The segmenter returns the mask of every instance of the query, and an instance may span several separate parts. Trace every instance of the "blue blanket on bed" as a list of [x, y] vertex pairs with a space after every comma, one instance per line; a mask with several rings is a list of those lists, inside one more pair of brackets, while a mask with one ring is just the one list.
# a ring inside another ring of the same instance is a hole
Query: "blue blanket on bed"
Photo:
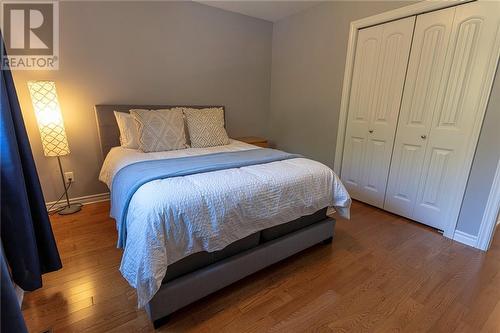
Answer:
[[265, 148], [267, 149], [255, 149], [232, 152], [226, 152], [170, 159], [154, 160], [143, 161], [131, 164], [119, 170], [113, 179], [111, 193], [111, 216], [116, 220], [118, 232], [118, 247], [124, 248], [127, 234], [126, 227], [126, 218], [129, 204], [134, 193], [144, 184], [154, 180], [195, 174], [248, 166], [267, 163], [301, 157], [301, 155], [291, 154], [277, 150]]

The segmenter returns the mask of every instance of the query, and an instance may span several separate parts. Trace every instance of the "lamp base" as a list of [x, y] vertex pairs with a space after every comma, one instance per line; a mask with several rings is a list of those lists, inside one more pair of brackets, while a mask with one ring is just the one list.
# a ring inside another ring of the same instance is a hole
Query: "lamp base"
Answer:
[[76, 203], [78, 204], [71, 204], [58, 212], [59, 215], [67, 215], [75, 213], [81, 210], [82, 204]]

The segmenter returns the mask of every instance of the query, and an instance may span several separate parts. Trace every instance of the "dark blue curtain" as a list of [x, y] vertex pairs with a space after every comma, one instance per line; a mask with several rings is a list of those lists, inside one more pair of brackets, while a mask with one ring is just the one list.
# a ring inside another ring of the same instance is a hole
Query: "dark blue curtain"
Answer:
[[[3, 247], [3, 253], [10, 269], [12, 280], [24, 290], [31, 291], [41, 287], [42, 283], [41, 274], [60, 269], [62, 266], [51, 227], [27, 135], [22, 116], [12, 76], [9, 70], [0, 70], [1, 76], [0, 82], [1, 88], [0, 149], [1, 147], [0, 166], [1, 177], [0, 184], [0, 234]], [[4, 276], [2, 270], [2, 291], [4, 282], [8, 277]], [[3, 317], [4, 296], [2, 292], [2, 315]], [[6, 48], [2, 47], [3, 56]]]

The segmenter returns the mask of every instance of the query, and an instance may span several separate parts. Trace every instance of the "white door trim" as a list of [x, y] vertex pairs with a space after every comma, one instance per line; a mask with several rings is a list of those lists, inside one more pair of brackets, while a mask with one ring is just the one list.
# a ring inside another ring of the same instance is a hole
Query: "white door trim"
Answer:
[[[355, 48], [359, 29], [410, 16], [463, 4], [472, 0], [440, 1], [435, 1], [429, 0], [400, 8], [384, 13], [351, 22], [343, 84], [335, 155], [334, 166], [334, 170], [340, 177], [341, 169], [348, 112], [348, 107], [351, 85], [354, 61]], [[481, 96], [479, 109], [485, 110], [491, 91], [494, 79], [494, 75], [500, 54], [500, 34], [498, 32], [494, 47], [496, 51], [490, 62], [488, 72], [493, 73], [485, 84], [485, 93]], [[449, 238], [453, 238], [465, 189], [465, 187], [456, 192], [455, 196], [452, 200], [452, 207], [451, 211], [456, 212], [447, 220], [443, 235]], [[473, 131], [472, 136], [474, 143], [467, 147], [467, 157], [475, 151], [484, 115], [483, 111], [483, 116], [478, 119]], [[464, 173], [460, 173], [466, 178], [470, 170], [471, 162]]]
[[500, 208], [500, 160], [499, 160], [487, 203], [486, 204], [485, 211], [483, 216], [478, 234], [477, 242], [476, 247], [484, 251], [487, 251], [491, 243], [495, 229]]

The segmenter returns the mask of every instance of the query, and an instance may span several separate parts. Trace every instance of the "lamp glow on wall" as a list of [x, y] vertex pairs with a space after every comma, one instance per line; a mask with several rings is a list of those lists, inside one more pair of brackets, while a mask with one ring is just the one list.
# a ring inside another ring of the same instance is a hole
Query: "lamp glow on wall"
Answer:
[[65, 215], [75, 213], [81, 209], [81, 204], [70, 204], [68, 194], [69, 183], [67, 188], [60, 157], [68, 155], [70, 151], [56, 90], [55, 82], [49, 81], [29, 81], [28, 86], [40, 133], [45, 156], [52, 157], [57, 157], [59, 167], [64, 188], [66, 200], [66, 206], [58, 210], [58, 214]]

